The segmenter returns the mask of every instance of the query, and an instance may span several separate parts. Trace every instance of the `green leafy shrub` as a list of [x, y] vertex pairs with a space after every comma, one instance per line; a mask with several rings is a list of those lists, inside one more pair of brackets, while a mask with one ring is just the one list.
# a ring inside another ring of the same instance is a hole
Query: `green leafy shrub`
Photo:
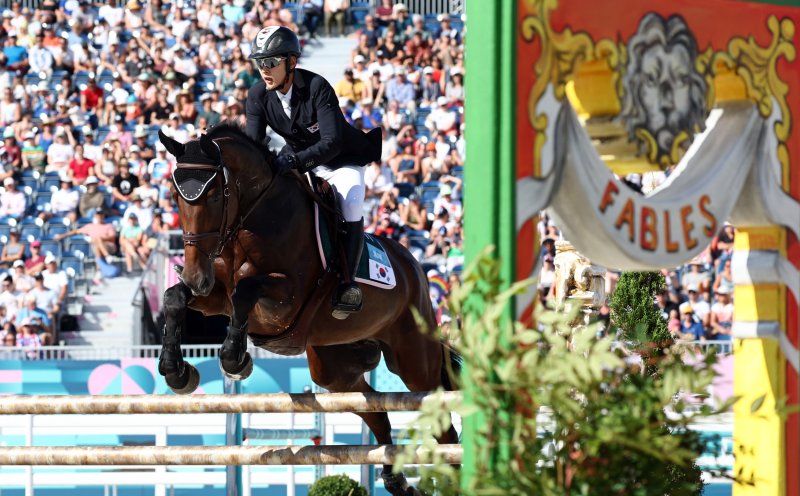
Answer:
[[366, 489], [362, 487], [359, 483], [351, 479], [345, 475], [334, 475], [321, 478], [312, 485], [309, 491], [309, 496], [368, 496]]
[[612, 322], [620, 331], [619, 337], [624, 340], [642, 344], [646, 342], [661, 343], [672, 339], [666, 323], [661, 316], [660, 312], [655, 306], [654, 297], [665, 289], [665, 278], [660, 272], [624, 272], [620, 277], [610, 303]]
[[[665, 348], [659, 360], [657, 374], [644, 374], [625, 357], [612, 337], [598, 338], [595, 325], [573, 327], [579, 308], [568, 308], [562, 312], [536, 310], [534, 329], [508, 318], [511, 299], [526, 290], [531, 281], [522, 281], [503, 291], [497, 262], [485, 255], [465, 270], [463, 285], [454, 292], [449, 303], [461, 344], [465, 375], [460, 382], [468, 386], [472, 402], [455, 406], [455, 412], [475, 427], [472, 451], [475, 473], [463, 482], [460, 472], [438, 460], [431, 449], [431, 466], [421, 468], [420, 488], [428, 493], [508, 496], [549, 495], [692, 496], [702, 493], [701, 473], [694, 462], [704, 450], [698, 435], [689, 429], [688, 424], [728, 409], [730, 404], [721, 405], [717, 411], [705, 404], [690, 415], [680, 393], [705, 392], [714, 377], [715, 354], [707, 355], [692, 366], [686, 366], [681, 359], [682, 348], [675, 344]], [[431, 403], [404, 437], [412, 443], [432, 448], [435, 437], [448, 429], [451, 413]], [[410, 458], [412, 446], [400, 458], [396, 466], [401, 467]]]

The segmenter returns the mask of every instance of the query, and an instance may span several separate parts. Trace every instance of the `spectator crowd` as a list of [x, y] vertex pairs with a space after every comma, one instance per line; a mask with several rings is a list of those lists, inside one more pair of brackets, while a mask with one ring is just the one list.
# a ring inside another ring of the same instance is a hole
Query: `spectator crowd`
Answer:
[[[300, 32], [303, 43], [321, 43], [318, 34], [353, 37], [351, 62], [340, 81], [332, 81], [346, 119], [360, 129], [384, 128], [383, 161], [367, 166], [366, 230], [402, 242], [445, 289], [456, 282], [463, 259], [462, 206], [461, 201], [464, 154], [463, 125], [463, 21], [458, 15], [415, 15], [404, 4], [386, 0], [376, 7], [345, 0], [305, 0], [295, 3], [261, 0], [138, 1], [42, 0], [34, 10], [15, 1], [2, 11], [0, 65], [0, 182], [0, 242], [3, 246], [0, 262], [0, 327], [4, 345], [34, 346], [57, 343], [59, 321], [79, 281], [94, 282], [103, 274], [112, 274], [115, 264], [132, 273], [145, 268], [157, 234], [180, 226], [169, 188], [174, 159], [156, 139], [159, 130], [183, 143], [224, 119], [242, 122], [247, 90], [261, 78], [247, 58], [253, 37], [265, 25], [283, 25]], [[432, 296], [439, 305], [446, 290]]]

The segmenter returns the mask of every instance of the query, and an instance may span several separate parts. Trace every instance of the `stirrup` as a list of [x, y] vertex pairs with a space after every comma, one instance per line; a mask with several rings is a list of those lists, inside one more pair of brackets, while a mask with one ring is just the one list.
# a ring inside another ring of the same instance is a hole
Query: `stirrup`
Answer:
[[355, 283], [351, 282], [346, 284], [341, 284], [336, 292], [337, 297], [334, 303], [334, 308], [332, 312], [332, 316], [337, 319], [342, 320], [346, 319], [351, 313], [359, 312], [362, 308], [362, 302], [363, 296], [360, 287]]

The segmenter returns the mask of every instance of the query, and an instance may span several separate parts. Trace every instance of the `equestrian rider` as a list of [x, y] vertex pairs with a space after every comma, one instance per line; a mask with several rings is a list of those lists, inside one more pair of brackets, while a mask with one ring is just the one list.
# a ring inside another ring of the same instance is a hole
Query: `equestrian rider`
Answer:
[[[355, 274], [363, 247], [363, 204], [365, 193], [364, 173], [366, 164], [380, 160], [381, 148], [381, 131], [365, 134], [348, 124], [340, 110], [338, 100], [331, 85], [321, 76], [307, 70], [295, 68], [301, 52], [300, 43], [295, 33], [285, 27], [270, 26], [260, 30], [253, 41], [250, 55], [263, 79], [249, 89], [246, 105], [246, 133], [259, 143], [265, 139], [267, 125], [287, 142], [274, 163], [279, 174], [294, 169], [302, 173], [311, 171], [334, 186], [344, 219], [344, 244], [348, 268]], [[334, 303], [334, 316], [342, 318], [361, 309], [362, 296], [360, 288], [353, 280], [347, 281], [342, 270], [342, 278]]]

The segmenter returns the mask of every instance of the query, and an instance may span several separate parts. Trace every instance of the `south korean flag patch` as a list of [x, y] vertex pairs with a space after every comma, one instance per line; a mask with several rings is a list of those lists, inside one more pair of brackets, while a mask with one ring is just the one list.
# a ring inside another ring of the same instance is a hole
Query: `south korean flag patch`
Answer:
[[396, 283], [394, 272], [387, 255], [383, 250], [369, 243], [366, 243], [369, 258], [368, 262], [369, 268], [369, 276], [371, 280], [385, 284], [394, 287]]

